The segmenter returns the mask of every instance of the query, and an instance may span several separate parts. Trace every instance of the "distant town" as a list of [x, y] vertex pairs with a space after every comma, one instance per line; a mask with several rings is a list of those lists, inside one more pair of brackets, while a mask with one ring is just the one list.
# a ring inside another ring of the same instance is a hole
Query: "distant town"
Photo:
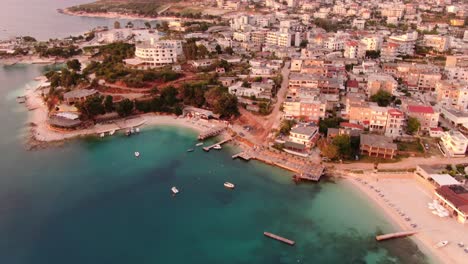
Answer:
[[[430, 190], [458, 222], [468, 223], [468, 175], [466, 154], [468, 145], [468, 3], [461, 0], [376, 1], [292, 0], [283, 1], [267, 0], [219, 0], [215, 1], [156, 1], [152, 9], [139, 3], [117, 6], [101, 2], [58, 10], [66, 15], [99, 16], [117, 19], [112, 27], [99, 27], [78, 36], [40, 41], [29, 35], [0, 42], [1, 61], [9, 66], [18, 63], [54, 64], [61, 63], [61, 67], [37, 79], [40, 83], [38, 89], [17, 100], [27, 104], [30, 109], [47, 108], [43, 124], [49, 130], [66, 135], [100, 134], [130, 129], [137, 124], [143, 124], [148, 116], [169, 116], [205, 123], [200, 131], [208, 135], [221, 135], [243, 146], [243, 151], [234, 157], [260, 160], [297, 172], [300, 178], [318, 180], [324, 170], [358, 174], [369, 169], [373, 173], [410, 173], [431, 186]], [[47, 132], [36, 130], [36, 139], [50, 141], [63, 138], [46, 136]], [[117, 18], [134, 18], [144, 21], [121, 24]], [[32, 127], [41, 127], [40, 121], [36, 120]], [[35, 97], [41, 99], [41, 103], [30, 99]]]

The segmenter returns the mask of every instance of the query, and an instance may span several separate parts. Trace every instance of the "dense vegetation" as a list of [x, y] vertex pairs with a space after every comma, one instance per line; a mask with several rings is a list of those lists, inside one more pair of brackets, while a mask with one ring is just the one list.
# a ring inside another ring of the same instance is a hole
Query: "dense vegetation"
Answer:
[[56, 57], [69, 58], [74, 56], [82, 54], [82, 50], [78, 48], [79, 47], [73, 45], [48, 47], [44, 45], [36, 45], [35, 48], [36, 53], [43, 57], [47, 57], [51, 56]]
[[101, 13], [110, 12], [131, 13], [140, 15], [151, 16], [157, 16], [158, 12], [162, 5], [177, 2], [174, 0], [142, 0], [124, 1], [120, 1], [100, 0], [93, 3], [85, 4], [76, 6], [69, 8], [71, 11], [75, 12], [79, 11], [91, 13]]
[[392, 102], [393, 98], [391, 94], [384, 90], [379, 90], [378, 92], [370, 97], [370, 100], [373, 102], [377, 102], [377, 103], [379, 106], [383, 107], [387, 106]]

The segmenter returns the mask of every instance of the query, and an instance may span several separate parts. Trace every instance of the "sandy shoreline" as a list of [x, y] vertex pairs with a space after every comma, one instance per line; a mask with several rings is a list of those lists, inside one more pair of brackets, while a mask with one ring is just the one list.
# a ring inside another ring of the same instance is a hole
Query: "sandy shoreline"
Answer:
[[[391, 175], [381, 179], [381, 175], [377, 181], [377, 176], [361, 175], [347, 175], [342, 180], [345, 184], [361, 192], [381, 210], [395, 228], [399, 231], [403, 231], [416, 230], [421, 232], [410, 237], [418, 246], [424, 254], [437, 263], [466, 263], [468, 256], [456, 244], [462, 240], [465, 244], [468, 242], [468, 229], [461, 224], [457, 223], [455, 219], [451, 218], [447, 219], [439, 219], [431, 214], [426, 207], [426, 203], [432, 200], [431, 193], [423, 188], [412, 176], [405, 176], [401, 178], [395, 178]], [[446, 247], [438, 249], [433, 246], [441, 240], [447, 240], [451, 243]], [[418, 225], [415, 229], [410, 225], [414, 223]], [[465, 241], [463, 241], [463, 233], [466, 233]], [[405, 220], [408, 216], [411, 220], [409, 221]], [[363, 181], [356, 181], [357, 177]], [[364, 180], [368, 184], [362, 184]], [[378, 196], [383, 193], [384, 197]], [[380, 191], [378, 194], [375, 189]]]
[[99, 13], [99, 12], [94, 13], [90, 13], [79, 11], [81, 12], [75, 12], [71, 11], [67, 7], [59, 12], [65, 15], [85, 17], [103, 18], [112, 19], [123, 19], [134, 20], [155, 21], [159, 20], [161, 21], [180, 20], [203, 21], [212, 21], [208, 19], [193, 19], [177, 17], [171, 16], [172, 17], [166, 16], [150, 17], [146, 16], [142, 16], [134, 14], [124, 14], [112, 12]]

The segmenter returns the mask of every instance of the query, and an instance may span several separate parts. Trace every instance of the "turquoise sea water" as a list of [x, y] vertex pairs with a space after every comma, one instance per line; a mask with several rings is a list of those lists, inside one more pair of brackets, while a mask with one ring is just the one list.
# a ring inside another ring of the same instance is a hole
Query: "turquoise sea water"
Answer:
[[[359, 193], [342, 184], [326, 180], [318, 184], [295, 185], [291, 180], [291, 173], [255, 162], [248, 163], [231, 159], [232, 152], [228, 149], [206, 153], [198, 149], [192, 153], [186, 153], [187, 149], [194, 146], [196, 135], [193, 131], [172, 127], [145, 128], [140, 135], [128, 138], [122, 135], [102, 139], [94, 138], [72, 140], [62, 146], [28, 152], [23, 145], [27, 113], [25, 107], [16, 103], [15, 96], [34, 83], [30, 81], [45, 69], [40, 66], [18, 65], [0, 68], [0, 121], [1, 125], [0, 150], [2, 154], [0, 184], [0, 263], [17, 264], [106, 263], [120, 264], [127, 263], [426, 263], [426, 259], [409, 239], [376, 244], [374, 237], [377, 230], [394, 231], [381, 214]], [[264, 231], [280, 234], [297, 242], [296, 246], [291, 247], [264, 237]], [[231, 192], [222, 186], [225, 181], [234, 182], [237, 188]], [[177, 186], [181, 192], [174, 198], [170, 193], [171, 186]], [[133, 156], [134, 151], [142, 152], [139, 160]]]

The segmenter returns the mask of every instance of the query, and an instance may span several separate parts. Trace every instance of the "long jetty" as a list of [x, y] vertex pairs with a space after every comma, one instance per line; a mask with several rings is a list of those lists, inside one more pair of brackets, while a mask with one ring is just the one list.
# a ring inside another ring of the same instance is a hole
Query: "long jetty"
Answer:
[[203, 150], [207, 152], [208, 152], [217, 145], [221, 145], [226, 143], [232, 140], [232, 137], [229, 137], [225, 139], [212, 145], [205, 147], [203, 147]]
[[397, 238], [405, 237], [413, 235], [417, 233], [417, 231], [402, 231], [404, 232], [399, 232], [387, 234], [381, 235], [376, 236], [376, 240], [379, 241], [380, 241]]
[[295, 244], [295, 241], [290, 240], [286, 238], [267, 232], [264, 232], [264, 236], [274, 239], [289, 245], [292, 246], [296, 245]]

